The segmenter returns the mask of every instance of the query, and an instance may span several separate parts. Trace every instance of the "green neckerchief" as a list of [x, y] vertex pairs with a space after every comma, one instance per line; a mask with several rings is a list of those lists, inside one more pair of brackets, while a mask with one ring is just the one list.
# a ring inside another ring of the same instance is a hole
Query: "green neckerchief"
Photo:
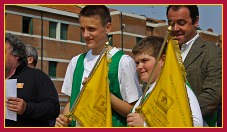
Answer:
[[211, 127], [216, 127], [217, 121], [217, 110], [210, 116], [206, 116], [208, 117], [203, 118], [210, 128]]
[[[120, 91], [120, 87], [118, 77], [118, 72], [119, 64], [120, 60], [124, 53], [125, 52], [119, 51], [112, 56], [110, 65], [108, 75], [109, 80], [110, 84], [109, 87], [110, 85], [110, 92], [120, 99], [122, 99], [122, 97]], [[117, 113], [116, 111], [112, 109], [112, 122], [114, 127], [122, 127], [127, 126], [126, 118], [125, 118]]]
[[[119, 51], [113, 55], [111, 59], [111, 64], [110, 62], [108, 76], [110, 84], [110, 92], [120, 99], [122, 99], [122, 97], [120, 91], [120, 87], [118, 77], [118, 69], [120, 60], [124, 53], [121, 51]], [[73, 103], [76, 99], [79, 94], [80, 90], [81, 83], [84, 70], [84, 59], [87, 53], [84, 53], [79, 56], [76, 67], [74, 73], [72, 87], [72, 91], [70, 101], [70, 108], [72, 107]], [[112, 108], [112, 119], [113, 125], [114, 127], [127, 126], [126, 119], [120, 115], [115, 111]], [[75, 121], [70, 122], [70, 126], [74, 126], [76, 125]]]
[[[76, 67], [74, 71], [72, 86], [72, 90], [70, 100], [70, 110], [74, 102], [79, 94], [82, 80], [84, 69], [84, 59], [87, 53], [83, 53], [85, 54], [81, 54], [78, 59], [77, 62]], [[76, 122], [75, 121], [71, 121], [70, 125], [68, 126], [75, 126], [76, 124]]]

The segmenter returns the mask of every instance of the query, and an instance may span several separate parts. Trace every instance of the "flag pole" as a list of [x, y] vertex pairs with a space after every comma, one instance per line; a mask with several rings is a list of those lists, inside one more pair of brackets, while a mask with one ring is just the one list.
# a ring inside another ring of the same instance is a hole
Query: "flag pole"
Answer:
[[73, 112], [75, 109], [76, 104], [77, 106], [78, 101], [81, 97], [81, 95], [82, 95], [85, 88], [87, 84], [87, 83], [93, 74], [101, 60], [101, 59], [103, 56], [107, 51], [108, 46], [111, 39], [111, 36], [109, 39], [105, 44], [105, 46], [102, 51], [99, 57], [91, 71], [88, 77], [88, 79], [85, 84], [85, 86], [84, 84], [79, 94], [73, 104], [71, 108], [70, 109], [69, 114], [68, 112], [65, 116], [68, 118], [70, 118], [70, 117], [74, 120], [75, 120], [75, 116], [73, 116]]
[[157, 58], [156, 57], [156, 61], [153, 69], [149, 77], [149, 79], [147, 83], [143, 82], [142, 87], [144, 89], [142, 97], [139, 105], [136, 109], [136, 112], [139, 112], [142, 104], [144, 103], [144, 98], [146, 94], [146, 93], [148, 90], [152, 80], [154, 76], [154, 74], [156, 70], [158, 64], [158, 60], [159, 60], [161, 56], [165, 46], [170, 35], [172, 29], [173, 21], [172, 23], [171, 21], [170, 26], [168, 26], [166, 34], [162, 45]]

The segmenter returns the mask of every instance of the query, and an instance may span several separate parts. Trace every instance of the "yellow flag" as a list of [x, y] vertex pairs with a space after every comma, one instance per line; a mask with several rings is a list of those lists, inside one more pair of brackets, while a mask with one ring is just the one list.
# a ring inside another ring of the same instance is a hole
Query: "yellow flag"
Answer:
[[110, 100], [109, 84], [108, 79], [108, 70], [107, 53], [105, 53], [101, 59], [95, 70], [86, 84], [83, 91], [80, 92], [82, 92], [75, 107], [73, 114], [75, 117], [77, 122], [80, 126], [87, 127], [111, 127], [112, 125], [112, 116]]
[[[165, 61], [164, 66], [158, 81], [157, 81], [156, 85], [153, 90], [150, 94], [146, 101], [145, 101], [141, 107], [140, 113], [144, 116], [147, 124], [151, 127], [192, 127], [193, 125], [192, 116], [190, 107], [185, 82], [185, 74], [183, 64], [179, 62], [177, 55], [179, 56], [180, 55], [179, 50], [179, 46], [175, 43], [177, 42], [170, 39], [168, 43], [168, 44]], [[178, 46], [178, 53], [176, 53], [176, 46]]]

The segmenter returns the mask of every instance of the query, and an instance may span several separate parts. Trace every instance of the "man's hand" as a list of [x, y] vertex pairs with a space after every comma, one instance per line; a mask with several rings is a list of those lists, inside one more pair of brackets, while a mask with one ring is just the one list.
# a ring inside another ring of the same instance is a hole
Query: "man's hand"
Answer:
[[26, 103], [23, 99], [14, 97], [9, 97], [7, 101], [6, 102], [7, 109], [8, 109], [15, 112], [19, 115], [22, 115], [25, 111], [26, 107]]
[[71, 118], [67, 118], [67, 117], [63, 115], [59, 115], [57, 119], [56, 117], [56, 120], [55, 127], [68, 127], [68, 126], [72, 120]]

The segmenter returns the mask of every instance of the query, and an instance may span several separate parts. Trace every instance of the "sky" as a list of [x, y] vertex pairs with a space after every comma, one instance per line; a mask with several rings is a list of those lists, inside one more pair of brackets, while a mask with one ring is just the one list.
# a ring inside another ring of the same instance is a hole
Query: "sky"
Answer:
[[[211, 5], [213, 6], [207, 5], [200, 5], [199, 8], [200, 19], [199, 22], [199, 27], [203, 30], [207, 30], [208, 28], [212, 28], [214, 33], [218, 34], [222, 34], [222, 9], [223, 9], [221, 5]], [[138, 6], [132, 5], [124, 5], [120, 6], [118, 5], [114, 5], [112, 6], [108, 6], [109, 8], [116, 9], [123, 12], [134, 13], [140, 15], [144, 15], [147, 17], [156, 19], [161, 20], [167, 20], [166, 17], [166, 7], [168, 6], [160, 5], [136, 5]]]

